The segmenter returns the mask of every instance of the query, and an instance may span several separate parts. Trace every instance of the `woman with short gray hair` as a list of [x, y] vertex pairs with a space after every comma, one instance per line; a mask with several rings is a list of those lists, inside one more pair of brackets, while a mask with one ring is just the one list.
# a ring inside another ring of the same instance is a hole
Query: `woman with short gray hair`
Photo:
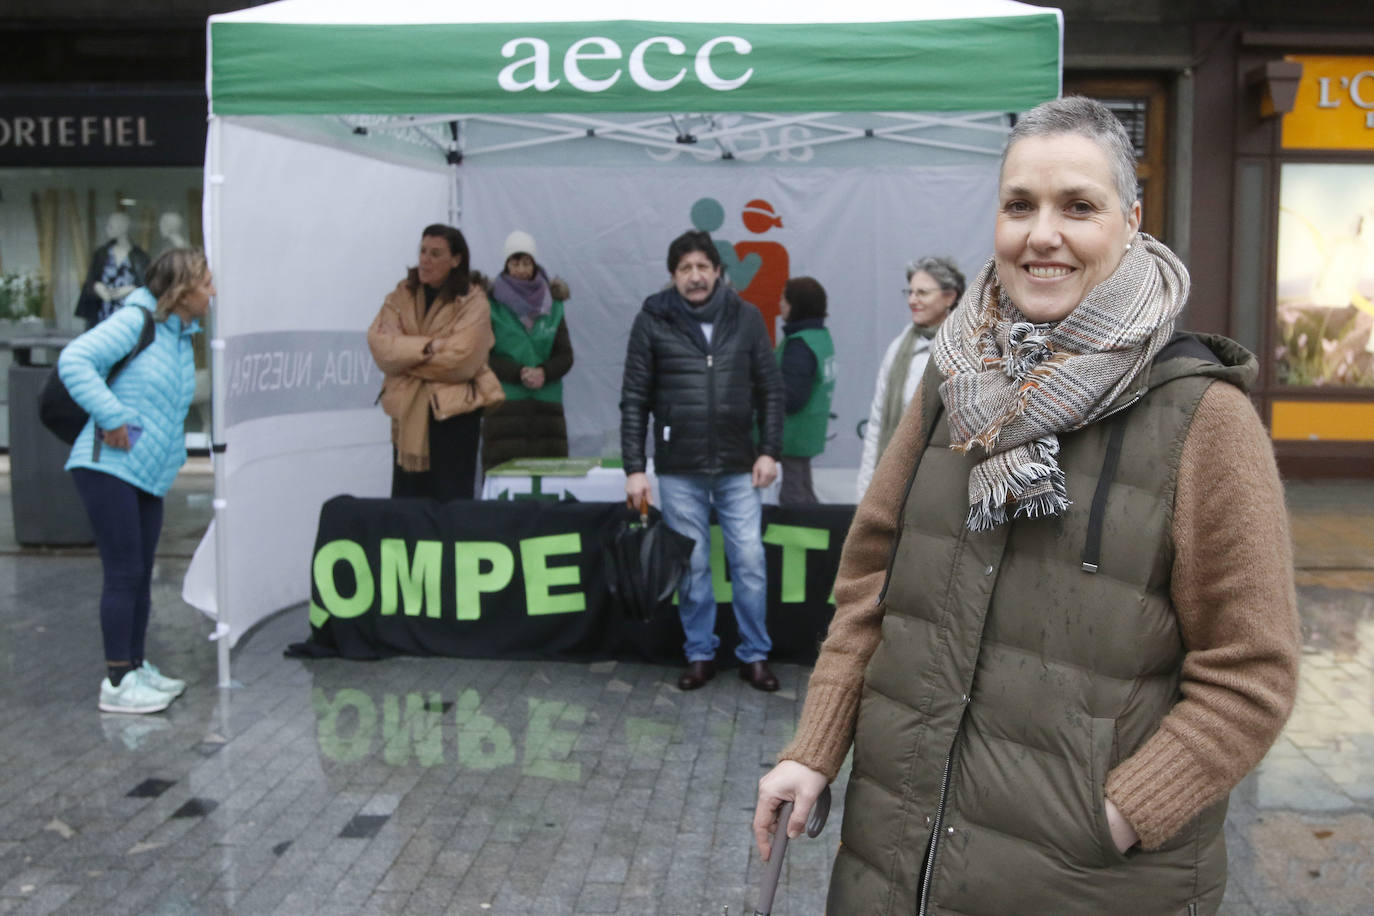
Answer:
[[991, 257], [975, 276], [957, 313], [936, 333], [927, 369], [849, 526], [834, 587], [835, 611], [810, 679], [796, 735], [760, 784], [753, 827], [765, 860], [781, 805], [794, 802], [786, 828], [797, 837], [822, 791], [854, 750], [827, 912], [872, 914], [1215, 914], [1223, 901], [1227, 868], [1224, 826], [1228, 793], [1263, 759], [1291, 711], [1297, 687], [1299, 640], [1288, 523], [1271, 441], [1245, 391], [1259, 375], [1255, 356], [1225, 337], [1174, 332], [1191, 287], [1187, 269], [1167, 247], [1139, 230], [1141, 210], [1120, 155], [1130, 144], [1109, 110], [1086, 98], [1040, 105], [1017, 125], [1002, 161]]
[[864, 437], [861, 462], [856, 483], [856, 502], [862, 500], [877, 463], [913, 394], [929, 359], [931, 342], [938, 327], [957, 305], [965, 287], [964, 276], [950, 257], [924, 257], [911, 261], [906, 268], [907, 286], [902, 290], [912, 322], [889, 344], [879, 368]]

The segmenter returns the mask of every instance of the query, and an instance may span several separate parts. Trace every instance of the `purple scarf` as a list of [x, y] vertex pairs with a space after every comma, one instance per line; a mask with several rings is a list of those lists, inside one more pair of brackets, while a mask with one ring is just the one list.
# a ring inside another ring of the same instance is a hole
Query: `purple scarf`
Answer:
[[493, 297], [511, 309], [527, 330], [531, 329], [536, 320], [551, 311], [552, 297], [547, 277], [541, 267], [531, 280], [521, 280], [504, 271], [494, 280], [492, 292]]

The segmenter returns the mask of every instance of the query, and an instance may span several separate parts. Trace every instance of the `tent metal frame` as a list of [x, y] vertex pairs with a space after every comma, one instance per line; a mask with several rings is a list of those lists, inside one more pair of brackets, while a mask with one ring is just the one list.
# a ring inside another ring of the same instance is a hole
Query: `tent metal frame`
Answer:
[[[1007, 115], [994, 112], [957, 113], [948, 115], [898, 112], [873, 112], [873, 126], [862, 128], [840, 123], [835, 119], [855, 117], [853, 113], [824, 112], [792, 115], [746, 112], [736, 114], [667, 113], [628, 122], [581, 114], [551, 114], [540, 116], [518, 116], [487, 114], [459, 114], [412, 116], [336, 116], [340, 122], [358, 134], [382, 132], [421, 146], [431, 146], [446, 153], [455, 152], [463, 159], [589, 138], [633, 144], [652, 150], [681, 150], [685, 145], [702, 157], [710, 146], [709, 158], [727, 160], [745, 157], [732, 141], [744, 134], [790, 126], [804, 126], [820, 132], [821, 136], [807, 139], [806, 146], [873, 139], [998, 157], [1010, 128]], [[467, 146], [464, 125], [484, 123], [531, 131], [535, 136], [480, 146]], [[955, 142], [924, 136], [923, 132], [949, 127], [988, 135], [988, 145]], [[761, 156], [799, 145], [794, 143], [779, 143], [747, 150], [748, 157]]]

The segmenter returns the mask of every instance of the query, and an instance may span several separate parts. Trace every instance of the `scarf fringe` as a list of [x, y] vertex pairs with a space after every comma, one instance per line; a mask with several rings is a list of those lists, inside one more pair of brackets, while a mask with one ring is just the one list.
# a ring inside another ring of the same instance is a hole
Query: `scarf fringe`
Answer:
[[[970, 509], [966, 522], [968, 529], [975, 532], [988, 531], [1006, 522], [1010, 518], [1034, 518], [1060, 514], [1072, 504], [1067, 497], [1065, 474], [1052, 457], [1058, 448], [1051, 448], [1048, 443], [1037, 442], [1034, 447], [1042, 461], [1015, 466], [1008, 469], [1005, 475], [990, 481], [981, 494], [971, 494]], [[1007, 510], [1008, 504], [1014, 504], [1014, 509], [1009, 517]]]

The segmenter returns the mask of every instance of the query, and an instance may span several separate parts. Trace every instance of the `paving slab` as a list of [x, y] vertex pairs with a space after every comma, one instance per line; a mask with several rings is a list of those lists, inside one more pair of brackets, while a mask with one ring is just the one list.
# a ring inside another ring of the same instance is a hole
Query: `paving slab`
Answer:
[[[728, 676], [690, 694], [675, 689], [675, 669], [618, 662], [584, 664], [448, 659], [396, 659], [371, 663], [283, 658], [282, 649], [309, 630], [303, 606], [274, 615], [241, 641], [232, 658], [240, 689], [218, 690], [210, 622], [180, 601], [180, 581], [209, 515], [210, 477], [183, 474], [167, 500], [168, 533], [159, 548], [149, 655], [191, 684], [186, 695], [158, 717], [103, 716], [94, 708], [102, 661], [96, 611], [101, 571], [92, 549], [26, 550], [13, 543], [8, 477], [0, 472], [0, 671], [7, 701], [0, 705], [0, 912], [250, 914], [710, 914], [751, 912], [761, 871], [749, 833], [754, 785], [795, 729], [809, 669], [780, 664], [781, 691], [767, 696]], [[1226, 826], [1232, 871], [1222, 912], [1228, 916], [1374, 913], [1374, 583], [1374, 481], [1307, 481], [1288, 484], [1304, 641], [1300, 692], [1290, 724], [1263, 763], [1235, 789]], [[818, 839], [791, 843], [774, 911], [779, 916], [821, 914], [848, 772], [839, 775], [831, 826]]]

